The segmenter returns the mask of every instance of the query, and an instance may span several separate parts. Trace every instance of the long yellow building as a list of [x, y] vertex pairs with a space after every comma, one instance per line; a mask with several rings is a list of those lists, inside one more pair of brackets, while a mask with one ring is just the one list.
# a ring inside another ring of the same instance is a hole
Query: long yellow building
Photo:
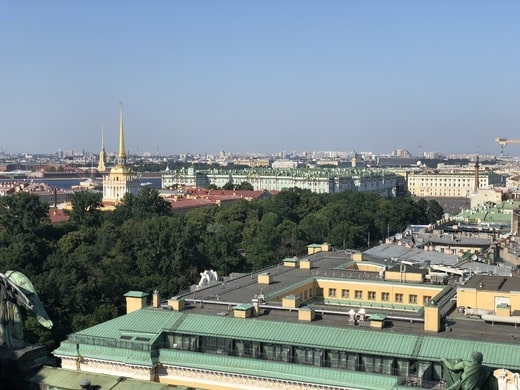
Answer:
[[488, 172], [482, 172], [477, 175], [472, 171], [467, 170], [465, 171], [444, 173], [440, 172], [413, 172], [408, 175], [407, 180], [407, 189], [410, 194], [419, 197], [463, 197], [468, 198], [474, 192], [476, 188], [487, 188], [492, 185], [501, 183], [502, 179], [500, 175]]

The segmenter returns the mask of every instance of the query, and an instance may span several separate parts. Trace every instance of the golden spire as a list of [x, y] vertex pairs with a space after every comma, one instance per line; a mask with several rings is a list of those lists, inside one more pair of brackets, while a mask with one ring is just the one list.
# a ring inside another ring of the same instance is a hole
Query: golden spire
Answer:
[[124, 103], [120, 102], [120, 122], [119, 141], [118, 162], [119, 165], [126, 165], [126, 156], [124, 138], [123, 114], [123, 104]]
[[106, 169], [105, 162], [106, 164], [106, 153], [104, 147], [104, 125], [102, 125], [102, 139], [101, 150], [100, 150], [98, 166], [97, 170], [100, 172], [104, 172]]
[[101, 148], [103, 151], [104, 147], [104, 124], [102, 124], [102, 139]]

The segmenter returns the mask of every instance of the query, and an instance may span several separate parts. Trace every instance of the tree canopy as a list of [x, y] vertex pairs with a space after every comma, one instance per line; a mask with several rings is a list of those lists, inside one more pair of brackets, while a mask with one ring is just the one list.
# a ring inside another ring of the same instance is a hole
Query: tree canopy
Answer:
[[0, 273], [10, 269], [22, 271], [32, 280], [55, 326], [51, 331], [38, 329], [29, 317], [26, 321], [27, 335], [35, 342], [45, 343], [52, 349], [68, 334], [125, 313], [124, 293], [131, 290], [151, 291], [157, 289], [165, 296], [172, 296], [198, 282], [200, 272], [214, 268], [222, 277], [232, 272], [248, 272], [279, 263], [281, 259], [304, 254], [308, 244], [327, 242], [338, 248], [363, 249], [393, 233], [403, 231], [409, 224], [434, 222], [442, 216], [443, 210], [437, 202], [402, 198], [386, 199], [374, 193], [345, 192], [331, 195], [314, 193], [299, 189], [285, 190], [269, 198], [250, 201], [243, 199], [226, 206], [208, 206], [183, 213], [174, 213], [154, 188], [145, 187], [136, 195], [126, 194], [114, 211], [102, 211], [100, 194], [82, 192], [74, 193], [69, 221], [51, 225], [48, 218], [48, 208], [37, 196], [23, 192], [0, 198]]

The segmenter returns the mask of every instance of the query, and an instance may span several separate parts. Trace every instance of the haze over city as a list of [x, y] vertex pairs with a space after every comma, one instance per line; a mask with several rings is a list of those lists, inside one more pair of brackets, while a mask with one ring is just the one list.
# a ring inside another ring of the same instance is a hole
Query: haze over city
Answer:
[[328, 150], [388, 152], [401, 147], [415, 155], [424, 152], [499, 154], [496, 137], [520, 139], [520, 53], [518, 49], [520, 3], [516, 1], [320, 1], [273, 0], [261, 1], [118, 1], [114, 2], [8, 1], [0, 5], [1, 61], [2, 86], [0, 93], [2, 138], [0, 148], [4, 152], [50, 153], [61, 150], [99, 151], [103, 126], [106, 151], [116, 151], [120, 100], [124, 103], [126, 147], [131, 152], [175, 153], [260, 152]]

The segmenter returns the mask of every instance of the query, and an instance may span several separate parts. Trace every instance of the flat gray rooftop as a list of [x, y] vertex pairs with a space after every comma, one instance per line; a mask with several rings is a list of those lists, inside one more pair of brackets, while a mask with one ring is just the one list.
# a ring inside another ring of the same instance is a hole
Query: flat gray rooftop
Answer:
[[[292, 285], [314, 277], [328, 277], [348, 280], [365, 279], [380, 280], [378, 272], [366, 272], [355, 270], [345, 270], [345, 266], [352, 262], [350, 251], [333, 251], [329, 252], [320, 252], [307, 257], [312, 259], [312, 270], [295, 267], [288, 267], [281, 264], [254, 273], [241, 275], [233, 278], [225, 277], [223, 281], [219, 281], [208, 287], [179, 295], [186, 300], [186, 311], [208, 315], [233, 316], [233, 307], [242, 304], [250, 304], [253, 298], [261, 294], [265, 295], [267, 302], [260, 305], [260, 314], [256, 319], [286, 322], [298, 322], [298, 309], [282, 308], [280, 300], [269, 300], [269, 296]], [[513, 324], [490, 324], [478, 319], [469, 319], [457, 311], [456, 302], [450, 302], [446, 321], [441, 332], [433, 334], [440, 337], [497, 342], [517, 343], [520, 339], [520, 330]], [[386, 332], [425, 334], [422, 313], [363, 306], [367, 315], [383, 314], [392, 324], [382, 329], [373, 329], [373, 331]], [[352, 310], [359, 311], [361, 306], [353, 306], [325, 305], [319, 298], [308, 305], [315, 309], [316, 317], [311, 323], [320, 326], [350, 326], [348, 312]], [[465, 286], [478, 285], [482, 278], [490, 281], [498, 278], [494, 284], [503, 288], [520, 289], [520, 278], [498, 277], [475, 275]], [[268, 272], [272, 280], [271, 284], [258, 284], [258, 274]], [[360, 322], [354, 326], [369, 327], [369, 321]], [[489, 282], [490, 289], [493, 284]]]
[[474, 275], [469, 281], [465, 283], [464, 288], [473, 288], [490, 291], [503, 291], [507, 292], [520, 291], [520, 278], [516, 277], [493, 276], [489, 275]]

